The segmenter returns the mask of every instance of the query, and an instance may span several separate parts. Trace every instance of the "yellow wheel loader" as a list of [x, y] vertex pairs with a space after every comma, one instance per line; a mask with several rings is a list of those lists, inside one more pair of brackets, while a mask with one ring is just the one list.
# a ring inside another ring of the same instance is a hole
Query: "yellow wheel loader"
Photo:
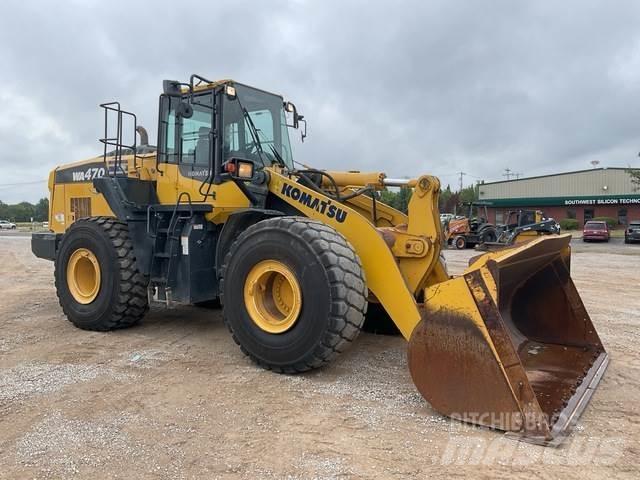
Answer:
[[[303, 372], [329, 363], [358, 336], [369, 303], [384, 309], [407, 341], [410, 373], [419, 391], [436, 411], [458, 419], [498, 429], [532, 442], [556, 444], [566, 435], [586, 405], [607, 366], [607, 355], [570, 276], [569, 235], [541, 237], [522, 246], [481, 255], [459, 276], [450, 278], [440, 254], [443, 240], [438, 213], [439, 180], [426, 174], [410, 180], [388, 178], [384, 173], [334, 172], [295, 166], [287, 131], [307, 125], [295, 106], [282, 97], [229, 80], [211, 81], [193, 74], [189, 82], [165, 81], [160, 97], [157, 147], [151, 146], [134, 115], [121, 109], [118, 103], [105, 104], [104, 155], [58, 167], [49, 174], [51, 232], [32, 235], [33, 254], [54, 261], [57, 294], [67, 318], [79, 328], [102, 331], [132, 326], [141, 320], [152, 303], [166, 306], [221, 301], [226, 325], [244, 353], [262, 367], [284, 373]], [[406, 215], [380, 202], [375, 192], [388, 186], [403, 186], [414, 189]], [[126, 141], [127, 123], [141, 134]]]

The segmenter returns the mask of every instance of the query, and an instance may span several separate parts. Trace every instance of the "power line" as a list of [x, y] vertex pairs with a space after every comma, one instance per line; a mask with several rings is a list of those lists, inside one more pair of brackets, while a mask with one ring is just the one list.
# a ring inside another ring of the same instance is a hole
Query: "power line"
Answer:
[[523, 174], [521, 173], [517, 173], [512, 170], [509, 168], [505, 168], [504, 171], [505, 172], [502, 176], [506, 177], [507, 180], [511, 180], [514, 176], [516, 180], [520, 178]]
[[476, 179], [482, 179], [483, 177], [476, 176], [471, 174], [466, 173], [466, 175]]
[[47, 180], [37, 180], [39, 181], [22, 182], [12, 183], [0, 184], [0, 187], [21, 186], [19, 185], [29, 185], [43, 183], [47, 183]]

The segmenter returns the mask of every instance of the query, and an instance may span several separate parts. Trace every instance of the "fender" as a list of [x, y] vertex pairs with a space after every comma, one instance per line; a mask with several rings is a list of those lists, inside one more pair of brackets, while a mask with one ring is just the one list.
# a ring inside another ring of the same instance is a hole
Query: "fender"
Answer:
[[240, 233], [250, 226], [262, 220], [284, 215], [282, 211], [254, 208], [248, 208], [239, 210], [230, 214], [227, 220], [224, 224], [218, 240], [218, 244], [216, 248], [216, 269], [220, 273], [224, 258], [232, 244]]

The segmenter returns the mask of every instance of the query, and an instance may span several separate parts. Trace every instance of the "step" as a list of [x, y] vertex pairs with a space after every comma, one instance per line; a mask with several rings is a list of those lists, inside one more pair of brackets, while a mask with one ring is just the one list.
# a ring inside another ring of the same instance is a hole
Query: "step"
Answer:
[[149, 286], [147, 290], [147, 296], [149, 305], [162, 305], [167, 308], [173, 308], [177, 305], [172, 301], [171, 294], [171, 288], [165, 288], [165, 298], [163, 299], [158, 298], [157, 295], [156, 287]]

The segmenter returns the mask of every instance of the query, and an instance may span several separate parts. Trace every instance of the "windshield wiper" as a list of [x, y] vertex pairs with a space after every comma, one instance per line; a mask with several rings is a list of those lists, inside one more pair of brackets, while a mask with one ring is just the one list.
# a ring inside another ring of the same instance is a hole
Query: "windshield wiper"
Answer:
[[240, 104], [244, 117], [246, 121], [250, 128], [249, 129], [250, 133], [258, 152], [258, 155], [262, 163], [263, 167], [265, 166], [264, 158], [263, 160], [262, 155], [264, 153], [262, 145], [259, 138], [257, 129], [254, 123], [245, 107]]
[[271, 144], [269, 144], [269, 146], [274, 156], [279, 164], [283, 167], [287, 167], [287, 166], [284, 160], [275, 147]]
[[[259, 138], [260, 133], [256, 127], [250, 115], [244, 106], [241, 105], [242, 110], [245, 118], [250, 128], [250, 132], [253, 139], [258, 149], [259, 155], [264, 167], [264, 161], [261, 154], [265, 152]], [[269, 144], [270, 149], [274, 156], [276, 160], [281, 166], [286, 167], [286, 163], [284, 161], [282, 157], [277, 150], [272, 144]]]

